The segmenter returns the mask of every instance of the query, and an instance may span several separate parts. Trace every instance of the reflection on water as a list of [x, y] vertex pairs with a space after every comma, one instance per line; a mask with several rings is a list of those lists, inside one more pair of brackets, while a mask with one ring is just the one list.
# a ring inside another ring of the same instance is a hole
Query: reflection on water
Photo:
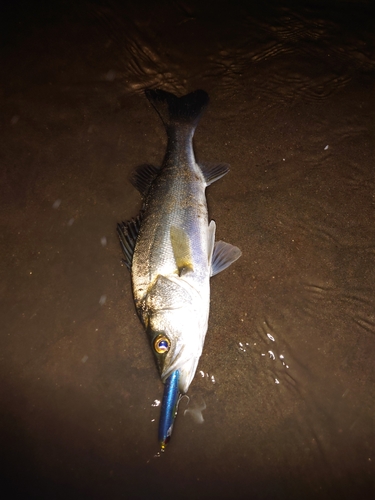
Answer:
[[205, 402], [203, 398], [202, 397], [197, 400], [197, 398], [189, 398], [188, 408], [184, 410], [184, 416], [189, 415], [196, 423], [201, 424], [204, 422], [203, 412], [207, 407]]
[[[3, 33], [1, 85], [2, 109], [1, 290], [3, 327], [0, 348], [2, 382], [0, 386], [2, 451], [6, 458], [2, 482], [26, 498], [215, 498], [368, 499], [373, 492], [374, 436], [374, 393], [373, 362], [375, 354], [373, 112], [372, 6], [367, 1], [264, 5], [190, 1], [184, 2], [56, 2], [31, 11], [22, 0], [9, 7]], [[137, 215], [141, 199], [128, 181], [132, 170], [141, 163], [161, 163], [166, 135], [142, 93], [146, 87], [160, 87], [178, 94], [204, 87], [212, 100], [195, 136], [198, 159], [231, 163], [231, 174], [207, 190], [210, 214], [217, 224], [218, 238], [236, 244], [244, 253], [236, 266], [213, 278], [210, 322], [206, 343], [188, 400], [181, 400], [170, 447], [161, 457], [156, 437], [162, 386], [143, 331], [134, 311], [130, 282], [115, 235], [116, 222]]]

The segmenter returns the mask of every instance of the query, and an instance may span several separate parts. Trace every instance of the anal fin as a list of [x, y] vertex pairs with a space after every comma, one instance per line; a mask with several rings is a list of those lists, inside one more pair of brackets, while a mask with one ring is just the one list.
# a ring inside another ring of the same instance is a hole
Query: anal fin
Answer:
[[220, 164], [211, 164], [199, 163], [199, 166], [202, 172], [206, 182], [207, 187], [208, 186], [222, 177], [229, 172], [229, 165], [224, 163]]

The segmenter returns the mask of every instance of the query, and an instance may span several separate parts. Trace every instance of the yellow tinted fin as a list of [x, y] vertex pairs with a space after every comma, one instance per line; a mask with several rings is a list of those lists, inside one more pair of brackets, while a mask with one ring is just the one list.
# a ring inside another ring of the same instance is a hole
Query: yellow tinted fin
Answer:
[[184, 230], [175, 226], [171, 226], [170, 231], [170, 235], [173, 252], [178, 271], [179, 277], [189, 272], [193, 271], [192, 257], [191, 254], [190, 241], [188, 236]]

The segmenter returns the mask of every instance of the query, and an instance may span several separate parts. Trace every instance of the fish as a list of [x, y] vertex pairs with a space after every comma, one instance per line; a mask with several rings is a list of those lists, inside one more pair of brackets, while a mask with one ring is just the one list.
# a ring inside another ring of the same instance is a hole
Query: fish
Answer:
[[203, 90], [197, 90], [181, 97], [160, 89], [146, 89], [145, 95], [161, 118], [167, 134], [167, 148], [161, 167], [145, 164], [136, 169], [131, 182], [139, 191], [144, 201], [139, 216], [117, 225], [117, 231], [124, 257], [124, 262], [130, 271], [135, 308], [148, 337], [162, 381], [165, 385], [160, 417], [158, 437], [162, 452], [170, 440], [180, 398], [187, 393], [195, 374], [202, 351], [208, 326], [210, 303], [210, 278], [227, 268], [241, 256], [241, 249], [223, 241], [215, 241], [216, 224], [214, 220], [209, 221], [205, 191], [207, 187], [225, 175], [230, 170], [226, 163], [214, 164], [197, 163], [193, 147], [193, 136], [201, 116], [209, 101], [208, 94]]

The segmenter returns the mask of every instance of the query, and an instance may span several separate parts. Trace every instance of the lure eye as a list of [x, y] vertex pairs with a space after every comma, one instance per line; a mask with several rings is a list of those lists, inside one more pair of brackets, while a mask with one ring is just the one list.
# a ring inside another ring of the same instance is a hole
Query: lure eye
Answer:
[[155, 339], [154, 344], [154, 348], [157, 353], [162, 354], [167, 353], [170, 349], [170, 343], [169, 339], [165, 336], [164, 335], [160, 335]]

